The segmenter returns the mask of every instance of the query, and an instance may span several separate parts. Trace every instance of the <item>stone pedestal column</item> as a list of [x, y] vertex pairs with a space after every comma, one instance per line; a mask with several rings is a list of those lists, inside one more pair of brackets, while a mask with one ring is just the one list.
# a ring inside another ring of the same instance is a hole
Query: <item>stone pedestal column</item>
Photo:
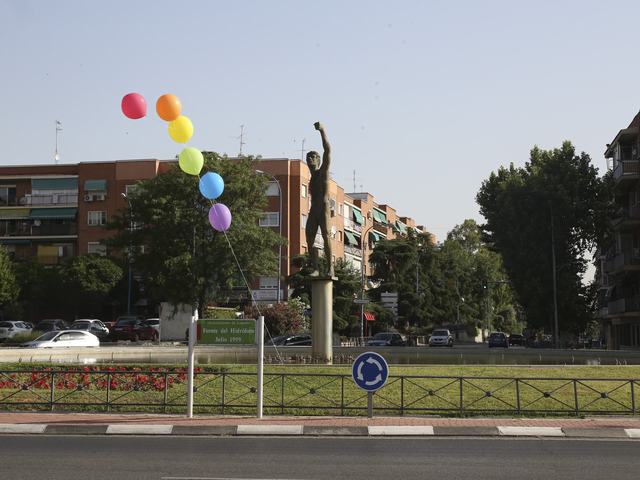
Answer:
[[314, 363], [332, 364], [333, 352], [332, 354], [333, 320], [333, 282], [338, 280], [336, 277], [317, 277], [311, 279], [312, 293], [312, 359]]

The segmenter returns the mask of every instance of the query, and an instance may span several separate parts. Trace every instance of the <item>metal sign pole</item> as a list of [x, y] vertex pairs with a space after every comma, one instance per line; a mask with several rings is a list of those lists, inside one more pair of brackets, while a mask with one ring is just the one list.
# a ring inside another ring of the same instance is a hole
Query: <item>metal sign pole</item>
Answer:
[[196, 308], [189, 324], [188, 345], [188, 371], [187, 375], [188, 379], [187, 392], [187, 414], [188, 418], [193, 418], [193, 404], [194, 382], [194, 349], [196, 341], [197, 330], [196, 327], [196, 323], [198, 319], [198, 312]]
[[374, 392], [368, 392], [368, 414], [368, 418], [373, 418], [373, 398]]
[[258, 359], [257, 370], [257, 418], [260, 419], [263, 417], [263, 389], [264, 345], [264, 316], [259, 316], [257, 320], [256, 336], [257, 346], [257, 355]]

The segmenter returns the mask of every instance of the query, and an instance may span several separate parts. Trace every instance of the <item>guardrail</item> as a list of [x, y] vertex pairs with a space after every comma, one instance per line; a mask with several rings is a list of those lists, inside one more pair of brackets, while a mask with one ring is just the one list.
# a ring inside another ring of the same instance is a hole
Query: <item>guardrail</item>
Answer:
[[[638, 379], [580, 378], [417, 376], [389, 376], [388, 383], [374, 395], [374, 413], [387, 415], [432, 414], [460, 416], [490, 414], [530, 415], [637, 414]], [[85, 367], [76, 369], [40, 369], [0, 371], [0, 408], [15, 410], [50, 410], [182, 413], [186, 411], [186, 370], [126, 370], [116, 367]], [[267, 373], [264, 377], [264, 413], [270, 415], [367, 415], [367, 394], [356, 386], [349, 374]], [[201, 370], [194, 373], [194, 412], [213, 414], [256, 414], [256, 374]]]

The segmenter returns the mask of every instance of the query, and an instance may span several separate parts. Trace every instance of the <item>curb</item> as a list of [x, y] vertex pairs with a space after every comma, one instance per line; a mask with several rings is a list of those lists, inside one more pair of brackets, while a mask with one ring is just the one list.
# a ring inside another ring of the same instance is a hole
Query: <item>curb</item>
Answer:
[[354, 437], [450, 437], [454, 436], [465, 437], [522, 437], [545, 438], [585, 438], [608, 439], [640, 439], [640, 429], [617, 428], [524, 427], [502, 426], [493, 427], [463, 426], [448, 426], [444, 427], [434, 426], [323, 426], [246, 424], [233, 426], [189, 425], [88, 424], [0, 424], [0, 435], [94, 435], [195, 436], [227, 437], [232, 436], [295, 436], [318, 437], [326, 436], [337, 437], [341, 436]]

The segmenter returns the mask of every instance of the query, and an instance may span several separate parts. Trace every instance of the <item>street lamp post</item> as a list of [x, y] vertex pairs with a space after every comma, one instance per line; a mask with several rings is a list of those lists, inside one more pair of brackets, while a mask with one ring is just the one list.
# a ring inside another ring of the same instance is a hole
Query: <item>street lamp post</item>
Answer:
[[[280, 183], [276, 177], [261, 170], [255, 170], [257, 174], [265, 176], [276, 182], [278, 187], [279, 207], [279, 236], [282, 237], [282, 191]], [[281, 280], [282, 272], [281, 274], [282, 260], [282, 244], [280, 239], [278, 250], [278, 282], [277, 299], [277, 303], [281, 303], [281, 291], [282, 293], [281, 284]]]
[[[131, 251], [132, 249], [131, 238], [129, 242], [128, 257], [128, 283], [127, 306], [127, 315], [131, 315], [131, 298], [132, 276], [132, 255]], [[128, 205], [129, 209], [130, 223], [129, 228], [131, 236], [133, 229], [133, 211], [131, 203], [126, 193], [121, 193], [122, 197], [124, 198]]]

